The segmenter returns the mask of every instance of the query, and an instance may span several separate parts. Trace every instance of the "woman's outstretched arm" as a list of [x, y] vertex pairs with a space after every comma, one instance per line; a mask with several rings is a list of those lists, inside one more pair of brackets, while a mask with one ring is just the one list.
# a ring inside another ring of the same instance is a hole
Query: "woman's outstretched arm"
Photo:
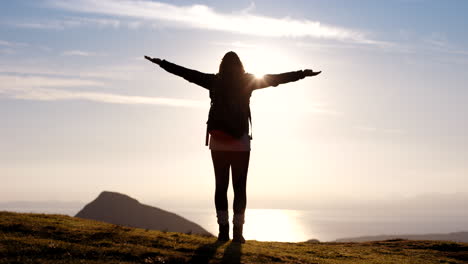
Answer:
[[259, 89], [268, 87], [273, 86], [277, 86], [280, 84], [289, 83], [287, 82], [292, 82], [311, 76], [315, 76], [321, 73], [321, 71], [315, 72], [313, 70], [308, 69], [304, 70], [297, 71], [278, 74], [269, 74], [265, 75], [261, 78], [256, 78], [254, 81], [254, 89]]
[[181, 77], [190, 82], [194, 83], [207, 89], [209, 89], [214, 78], [216, 74], [209, 74], [186, 68], [170, 62], [156, 58], [152, 58], [145, 55], [145, 59], [146, 59], [158, 65], [165, 70], [171, 73]]

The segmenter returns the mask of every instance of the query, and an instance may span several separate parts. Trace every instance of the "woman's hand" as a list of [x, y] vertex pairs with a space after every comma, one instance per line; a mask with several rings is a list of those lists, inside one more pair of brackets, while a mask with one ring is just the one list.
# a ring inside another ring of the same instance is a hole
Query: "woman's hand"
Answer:
[[311, 76], [315, 76], [321, 73], [321, 71], [315, 72], [314, 71], [310, 69], [306, 69], [305, 71], [304, 69], [304, 74], [306, 77]]
[[159, 65], [160, 64], [162, 60], [158, 58], [153, 58], [146, 56], [144, 56], [144, 58], [154, 63]]

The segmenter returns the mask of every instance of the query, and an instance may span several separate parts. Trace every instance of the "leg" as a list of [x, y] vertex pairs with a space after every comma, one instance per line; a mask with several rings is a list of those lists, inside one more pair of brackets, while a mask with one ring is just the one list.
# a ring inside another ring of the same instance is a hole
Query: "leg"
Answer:
[[229, 184], [229, 170], [230, 166], [229, 157], [225, 151], [211, 151], [211, 155], [212, 157], [215, 175], [215, 181], [216, 185], [215, 194], [215, 205], [217, 211], [228, 211], [228, 203], [227, 192]]
[[250, 155], [250, 151], [242, 151], [238, 152], [233, 152], [232, 171], [233, 182], [234, 192], [234, 217], [233, 221], [234, 227], [234, 233], [233, 242], [245, 243], [245, 240], [242, 234], [243, 232], [243, 228], [246, 205], [247, 200], [246, 191], [246, 185]]
[[250, 155], [250, 151], [239, 151], [233, 152], [232, 171], [232, 176], [234, 192], [234, 214], [244, 214], [245, 212], [247, 199], [246, 192], [246, 185]]
[[227, 193], [229, 182], [229, 170], [230, 166], [229, 157], [228, 153], [221, 151], [211, 151], [211, 155], [212, 157], [215, 174], [216, 189], [215, 190], [215, 204], [217, 212], [217, 220], [219, 227], [218, 241], [229, 241], [229, 227], [228, 208], [228, 204]]

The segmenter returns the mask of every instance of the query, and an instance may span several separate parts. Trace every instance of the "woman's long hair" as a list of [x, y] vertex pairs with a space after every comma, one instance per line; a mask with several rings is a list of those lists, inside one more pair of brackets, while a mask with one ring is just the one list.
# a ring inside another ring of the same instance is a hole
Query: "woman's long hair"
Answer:
[[245, 83], [245, 71], [242, 63], [237, 54], [233, 51], [229, 51], [223, 57], [219, 67], [218, 78], [214, 88], [210, 90], [210, 96], [212, 100], [212, 106], [209, 113], [208, 126], [208, 130], [220, 130], [228, 133], [237, 138], [239, 138], [246, 133], [248, 133], [249, 102], [250, 94]]
[[218, 74], [223, 78], [237, 77], [240, 76], [245, 73], [245, 71], [242, 63], [240, 59], [236, 53], [232, 51], [228, 51], [224, 56], [219, 66], [219, 70]]

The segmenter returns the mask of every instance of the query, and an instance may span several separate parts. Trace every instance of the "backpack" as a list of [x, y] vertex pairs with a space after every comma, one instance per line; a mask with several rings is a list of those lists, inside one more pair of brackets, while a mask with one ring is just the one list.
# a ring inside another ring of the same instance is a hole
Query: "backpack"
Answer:
[[[240, 139], [244, 134], [249, 132], [249, 123], [250, 125], [250, 132], [252, 132], [251, 126], [252, 126], [250, 107], [250, 100], [251, 92], [246, 88], [248, 87], [243, 79], [228, 80], [230, 79], [222, 79], [218, 76], [210, 90], [211, 104], [208, 117], [205, 144], [207, 147], [209, 138], [209, 134], [216, 135], [219, 130], [226, 133], [234, 139]], [[252, 139], [252, 133], [250, 135], [250, 139]]]

